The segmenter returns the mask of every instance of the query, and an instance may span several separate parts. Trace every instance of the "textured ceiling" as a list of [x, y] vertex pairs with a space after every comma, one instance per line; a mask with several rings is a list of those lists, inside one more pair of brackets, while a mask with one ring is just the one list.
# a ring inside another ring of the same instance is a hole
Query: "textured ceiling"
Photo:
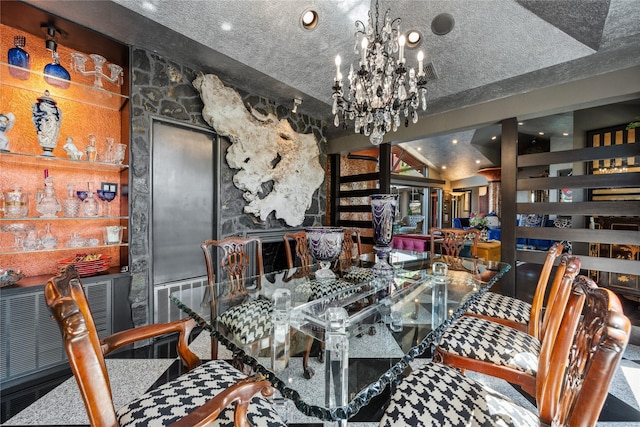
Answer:
[[[216, 73], [227, 82], [291, 107], [294, 96], [304, 100], [297, 111], [332, 122], [330, 105], [336, 53], [343, 57], [343, 75], [349, 63], [357, 61], [354, 45], [355, 20], [365, 20], [372, 2], [365, 0], [154, 0], [76, 1], [30, 0], [32, 4], [131, 45], [143, 46], [203, 70]], [[541, 85], [553, 85], [640, 64], [640, 5], [638, 0], [381, 0], [381, 15], [390, 7], [392, 18], [400, 17], [402, 30], [416, 29], [423, 34], [423, 42], [418, 48], [405, 50], [409, 62], [415, 64], [417, 49], [423, 49], [439, 78], [429, 84], [429, 115], [529, 91]], [[495, 164], [495, 150], [488, 141], [479, 141], [474, 130], [433, 138], [417, 135], [405, 144], [422, 154], [434, 167], [455, 163], [459, 166], [442, 172], [442, 178], [453, 180], [472, 175], [475, 170]], [[448, 34], [437, 36], [430, 30], [433, 19], [444, 12], [453, 16], [456, 24]], [[300, 24], [300, 16], [309, 8], [316, 10], [320, 21], [314, 30], [304, 30]], [[328, 138], [340, 137], [353, 129], [337, 129], [329, 124]], [[451, 149], [452, 138], [460, 140], [455, 149]], [[568, 119], [559, 115], [559, 128]]]

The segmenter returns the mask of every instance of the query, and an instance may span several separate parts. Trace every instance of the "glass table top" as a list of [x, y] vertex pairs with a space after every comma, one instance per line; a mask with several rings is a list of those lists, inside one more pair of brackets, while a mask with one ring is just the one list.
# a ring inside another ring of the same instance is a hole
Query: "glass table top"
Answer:
[[[394, 271], [393, 283], [386, 283], [371, 275], [367, 263], [344, 272], [338, 272], [336, 278], [328, 282], [315, 279], [313, 271], [287, 270], [246, 278], [247, 293], [239, 293], [226, 281], [216, 282], [215, 305], [212, 290], [207, 287], [175, 293], [170, 298], [247, 366], [266, 377], [284, 398], [292, 400], [299, 411], [307, 415], [330, 421], [349, 419], [399, 377], [414, 359], [428, 356], [432, 347], [446, 328], [511, 268], [508, 264], [473, 259], [438, 257], [431, 261], [427, 252], [392, 251], [390, 258]], [[326, 333], [326, 314], [329, 307], [342, 307], [347, 311], [346, 331], [348, 354], [348, 398], [337, 403], [327, 385], [329, 380], [325, 364], [305, 355], [322, 355]], [[259, 312], [252, 304], [270, 303], [277, 289], [286, 289], [291, 296], [289, 323], [290, 336], [288, 365], [283, 369], [272, 369], [271, 352], [271, 312]], [[243, 320], [262, 325], [261, 331], [248, 338], [229, 331], [220, 321], [228, 310], [238, 304], [251, 309], [243, 314]], [[434, 277], [431, 267], [434, 262], [445, 262], [448, 266], [446, 277], [446, 305], [435, 306]], [[441, 324], [433, 328], [434, 314], [442, 310]]]

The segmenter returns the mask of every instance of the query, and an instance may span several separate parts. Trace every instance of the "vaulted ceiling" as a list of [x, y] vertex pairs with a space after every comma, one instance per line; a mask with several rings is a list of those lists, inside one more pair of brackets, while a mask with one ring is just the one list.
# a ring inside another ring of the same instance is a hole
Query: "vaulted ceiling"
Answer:
[[[220, 76], [226, 82], [292, 107], [294, 97], [303, 99], [297, 111], [328, 121], [327, 135], [330, 141], [349, 137], [353, 129], [333, 128], [330, 106], [336, 54], [343, 56], [343, 67], [357, 60], [354, 45], [355, 20], [365, 21], [373, 2], [368, 0], [142, 0], [86, 1], [28, 0], [30, 4], [95, 30], [127, 44], [146, 48]], [[429, 83], [428, 108], [419, 121], [435, 120], [441, 114], [548, 87], [638, 66], [640, 62], [640, 2], [633, 0], [380, 0], [381, 15], [389, 8], [391, 17], [400, 17], [402, 30], [416, 29], [424, 38], [418, 47], [405, 51], [409, 62], [413, 62], [418, 49], [423, 50], [436, 71], [437, 79]], [[440, 124], [440, 135], [431, 134], [416, 125], [414, 134], [408, 129], [401, 136], [387, 135], [385, 142], [402, 143], [436, 167], [455, 161], [461, 166], [442, 173], [445, 179], [460, 179], [474, 170], [495, 164], [494, 147], [480, 135], [492, 133], [493, 129], [457, 129], [455, 124]], [[320, 18], [314, 30], [303, 30], [300, 21], [302, 12], [314, 9]], [[549, 114], [554, 120], [547, 120], [547, 125], [560, 132], [567, 126], [571, 116]], [[431, 27], [440, 25], [442, 16], [453, 18], [453, 26], [447, 34], [437, 36]], [[459, 141], [452, 151], [451, 140], [455, 138]], [[448, 128], [457, 132], [441, 132]]]

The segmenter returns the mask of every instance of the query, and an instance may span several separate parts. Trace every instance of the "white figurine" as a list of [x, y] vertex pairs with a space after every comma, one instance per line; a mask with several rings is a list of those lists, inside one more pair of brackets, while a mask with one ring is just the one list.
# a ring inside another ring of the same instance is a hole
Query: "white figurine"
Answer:
[[73, 142], [73, 138], [71, 137], [67, 137], [66, 142], [63, 147], [63, 148], [72, 160], [79, 160], [82, 158], [83, 154], [75, 145]]
[[15, 122], [15, 117], [13, 113], [10, 112], [5, 115], [0, 113], [0, 151], [9, 151], [9, 141], [5, 133], [6, 131], [10, 130]]

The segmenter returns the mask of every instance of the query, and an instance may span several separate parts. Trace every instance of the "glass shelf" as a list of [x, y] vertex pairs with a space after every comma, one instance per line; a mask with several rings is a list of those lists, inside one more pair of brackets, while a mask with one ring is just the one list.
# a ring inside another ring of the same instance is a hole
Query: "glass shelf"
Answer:
[[87, 246], [79, 247], [75, 248], [65, 247], [61, 247], [50, 249], [28, 250], [15, 250], [12, 248], [0, 249], [0, 255], [24, 255], [40, 253], [51, 252], [60, 252], [71, 251], [79, 253], [83, 253], [88, 251], [92, 251], [98, 249], [104, 248], [125, 247], [129, 246], [128, 243], [122, 243], [120, 244], [105, 245]]
[[[4, 62], [0, 62], [0, 83], [4, 85], [30, 91], [41, 97], [46, 89], [54, 99], [64, 99], [79, 102], [113, 110], [120, 111], [123, 106], [127, 101], [128, 97], [120, 94], [92, 86], [64, 80], [65, 83], [69, 83], [68, 89], [62, 89], [48, 84], [44, 79], [44, 73], [13, 66]], [[9, 71], [12, 68], [24, 72], [29, 72], [29, 77], [23, 81], [12, 76]], [[48, 79], [61, 80], [51, 76], [47, 76]]]
[[48, 157], [37, 155], [21, 153], [5, 152], [0, 152], [0, 162], [5, 163], [5, 162], [23, 166], [41, 166], [45, 162], [53, 162], [57, 166], [69, 169], [77, 169], [86, 171], [88, 167], [96, 171], [106, 171], [117, 172], [127, 169], [129, 166], [125, 164], [116, 164], [100, 162], [89, 162], [85, 160], [72, 160], [68, 158]]
[[0, 218], [0, 222], [12, 222], [37, 221], [75, 221], [79, 220], [84, 221], [113, 221], [128, 220], [129, 216], [96, 216], [94, 217], [34, 217], [12, 218]]

